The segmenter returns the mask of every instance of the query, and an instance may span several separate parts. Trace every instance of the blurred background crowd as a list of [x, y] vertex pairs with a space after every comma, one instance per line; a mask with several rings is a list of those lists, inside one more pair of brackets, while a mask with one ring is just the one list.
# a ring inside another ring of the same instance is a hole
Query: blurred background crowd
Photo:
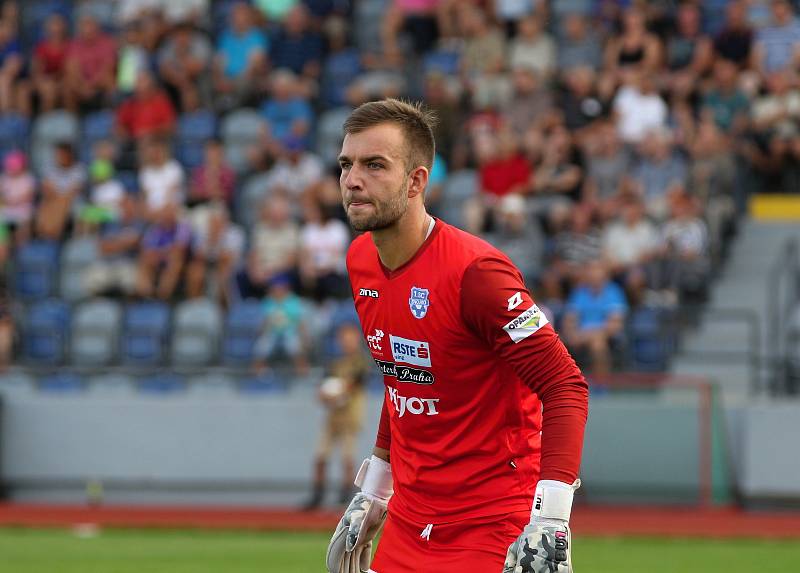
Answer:
[[800, 191], [800, 22], [789, 0], [628, 1], [624, 0], [218, 0], [28, 0], [2, 2], [0, 13], [0, 256], [4, 277], [0, 308], [0, 362], [96, 367], [228, 365], [268, 372], [274, 360], [287, 359], [300, 374], [337, 350], [333, 329], [354, 319], [344, 258], [352, 236], [340, 203], [337, 165], [342, 123], [354, 105], [382, 97], [421, 99], [438, 114], [437, 153], [426, 200], [432, 214], [487, 239], [512, 257], [567, 344], [592, 373], [603, 374], [614, 368], [664, 369], [669, 344], [631, 355], [629, 338], [656, 328], [686, 304], [702, 304], [751, 193]]

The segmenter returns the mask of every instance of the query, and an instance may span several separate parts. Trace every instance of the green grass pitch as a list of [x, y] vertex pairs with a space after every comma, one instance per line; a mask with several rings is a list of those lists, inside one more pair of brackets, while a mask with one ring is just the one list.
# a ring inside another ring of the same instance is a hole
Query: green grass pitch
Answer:
[[[312, 533], [280, 533], [140, 530], [104, 530], [95, 536], [82, 538], [67, 530], [23, 529], [0, 529], [0, 573], [324, 573], [324, 554], [329, 535]], [[577, 573], [709, 573], [737, 571], [757, 571], [761, 573], [786, 573], [800, 570], [800, 545], [797, 541], [699, 540], [675, 540], [644, 538], [597, 538], [579, 537], [574, 540], [573, 559]]]

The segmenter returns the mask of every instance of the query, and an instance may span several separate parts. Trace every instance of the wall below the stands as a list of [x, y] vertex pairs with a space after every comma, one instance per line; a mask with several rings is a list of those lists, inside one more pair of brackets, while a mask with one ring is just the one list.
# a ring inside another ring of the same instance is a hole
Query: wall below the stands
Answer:
[[[202, 503], [294, 505], [301, 502], [308, 492], [313, 454], [324, 418], [313, 388], [295, 388], [290, 393], [254, 396], [232, 394], [158, 397], [136, 396], [112, 397], [5, 394], [0, 412], [0, 474], [13, 499], [72, 502], [101, 494], [107, 502], [144, 503]], [[696, 396], [690, 393], [673, 395], [599, 395], [592, 398], [582, 472], [582, 496], [591, 501], [695, 502], [700, 490], [700, 419]], [[800, 499], [800, 457], [796, 439], [800, 434], [800, 403], [781, 402], [729, 408], [718, 418], [724, 439], [718, 447], [732, 455], [715, 459], [715, 472], [731, 470], [723, 484], [738, 484], [746, 498]], [[359, 460], [370, 453], [380, 408], [380, 395], [372, 394], [359, 446]], [[341, 474], [337, 463], [332, 464], [331, 484], [337, 483]]]

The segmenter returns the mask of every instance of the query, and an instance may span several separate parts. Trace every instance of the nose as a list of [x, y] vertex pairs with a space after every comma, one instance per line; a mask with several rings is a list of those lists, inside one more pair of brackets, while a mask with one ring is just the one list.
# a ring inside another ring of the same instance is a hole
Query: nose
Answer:
[[346, 173], [343, 170], [342, 175], [343, 184], [345, 188], [349, 190], [358, 190], [363, 188], [362, 183], [361, 177], [358, 169], [356, 165], [352, 165]]

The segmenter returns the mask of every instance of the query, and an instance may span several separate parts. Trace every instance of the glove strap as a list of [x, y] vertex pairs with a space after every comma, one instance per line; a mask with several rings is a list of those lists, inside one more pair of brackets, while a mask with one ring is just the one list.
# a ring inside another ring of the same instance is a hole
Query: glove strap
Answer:
[[358, 472], [353, 484], [360, 488], [364, 493], [372, 496], [384, 502], [388, 502], [389, 498], [393, 495], [393, 482], [390, 464], [384, 460], [373, 455], [369, 458], [364, 460]]
[[580, 486], [580, 480], [578, 479], [571, 485], [563, 482], [552, 480], [540, 480], [537, 485], [531, 512], [531, 520], [537, 519], [555, 519], [568, 522], [570, 517], [574, 493]]

